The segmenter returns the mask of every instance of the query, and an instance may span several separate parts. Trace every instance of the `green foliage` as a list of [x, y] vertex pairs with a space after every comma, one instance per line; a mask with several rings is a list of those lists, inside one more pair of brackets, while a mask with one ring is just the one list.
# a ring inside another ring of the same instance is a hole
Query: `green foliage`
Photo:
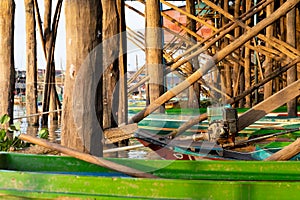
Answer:
[[49, 132], [47, 128], [41, 128], [43, 129], [39, 130], [38, 135], [40, 138], [44, 139], [48, 139], [49, 136]]
[[0, 119], [0, 123], [2, 127], [0, 129], [0, 151], [10, 151], [11, 149], [15, 149], [27, 147], [29, 144], [24, 142], [17, 137], [15, 136], [8, 137], [7, 133], [12, 133], [20, 130], [20, 122], [17, 122], [11, 125], [6, 128], [2, 128], [10, 121], [10, 117], [9, 116], [5, 114]]
[[10, 121], [10, 117], [6, 114], [4, 115], [0, 118], [0, 121], [1, 125], [4, 125]]

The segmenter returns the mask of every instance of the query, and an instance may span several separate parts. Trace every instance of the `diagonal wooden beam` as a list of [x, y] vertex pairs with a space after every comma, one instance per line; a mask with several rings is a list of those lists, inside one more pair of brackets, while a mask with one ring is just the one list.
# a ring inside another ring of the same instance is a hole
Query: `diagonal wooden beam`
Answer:
[[255, 122], [282, 105], [295, 98], [300, 95], [300, 79], [292, 84], [286, 87], [270, 97], [256, 105], [252, 108], [239, 117], [238, 122], [238, 131], [242, 130], [251, 124]]

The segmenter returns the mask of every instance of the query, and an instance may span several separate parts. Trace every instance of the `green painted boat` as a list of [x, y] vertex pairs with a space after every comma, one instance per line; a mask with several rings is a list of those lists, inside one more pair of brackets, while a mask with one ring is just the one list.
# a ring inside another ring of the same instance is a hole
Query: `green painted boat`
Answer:
[[153, 174], [160, 178], [153, 179], [145, 178], [136, 178], [70, 157], [62, 156], [36, 155], [9, 153], [0, 153], [0, 198], [7, 199], [125, 199], [129, 198], [142, 199], [262, 199], [297, 199], [300, 195], [300, 163], [295, 161], [281, 162], [235, 161], [207, 161], [155, 160], [108, 158], [108, 160]]

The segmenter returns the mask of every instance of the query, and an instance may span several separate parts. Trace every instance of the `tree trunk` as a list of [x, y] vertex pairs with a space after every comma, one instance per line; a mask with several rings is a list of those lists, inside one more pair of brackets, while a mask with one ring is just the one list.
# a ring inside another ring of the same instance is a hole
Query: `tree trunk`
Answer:
[[1, 70], [0, 77], [0, 115], [8, 114], [11, 118], [10, 123], [14, 122], [13, 121], [13, 116], [14, 94], [13, 94], [15, 83], [14, 57], [14, 25], [15, 5], [14, 0], [0, 0], [0, 11], [1, 9], [0, 16], [0, 72]]
[[98, 0], [67, 0], [65, 3], [66, 29], [66, 53], [66, 76], [64, 90], [64, 107], [62, 117], [62, 137], [61, 141], [62, 145], [95, 155], [102, 156], [102, 144], [101, 146], [102, 135], [101, 128], [98, 119], [101, 118], [102, 112], [100, 111], [101, 107], [96, 105], [96, 113], [95, 106], [101, 98], [95, 94], [102, 94], [102, 87], [97, 87], [102, 72], [101, 65], [101, 47], [97, 47], [101, 41], [101, 2]]
[[[26, 113], [27, 115], [36, 114], [37, 112], [37, 64], [36, 60], [37, 56], [36, 41], [36, 33], [35, 29], [36, 25], [35, 20], [34, 1], [32, 0], [25, 0], [24, 3], [25, 3], [26, 19]], [[30, 125], [38, 125], [38, 116], [34, 116], [34, 117], [27, 118], [27, 123]]]
[[[287, 32], [286, 42], [293, 47], [296, 47], [296, 9], [294, 8], [288, 13], [287, 14], [286, 20], [287, 28], [286, 26]], [[290, 117], [296, 117], [297, 115], [297, 98], [293, 99], [287, 103], [288, 115]], [[297, 79], [297, 71], [296, 64], [295, 66], [288, 70], [287, 73], [287, 85], [289, 85], [296, 81]]]
[[[163, 76], [162, 53], [162, 34], [160, 14], [160, 4], [159, 0], [147, 0], [146, 3], [146, 61], [146, 66], [148, 70], [148, 74], [150, 78], [149, 83], [149, 89], [150, 103], [154, 102], [159, 96], [163, 94], [164, 88]], [[163, 112], [164, 108], [162, 105], [158, 111]]]

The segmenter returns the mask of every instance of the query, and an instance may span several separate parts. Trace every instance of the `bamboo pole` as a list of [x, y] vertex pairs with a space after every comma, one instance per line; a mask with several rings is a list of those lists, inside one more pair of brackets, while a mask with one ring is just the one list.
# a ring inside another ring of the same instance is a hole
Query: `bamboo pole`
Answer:
[[187, 33], [193, 36], [199, 40], [201, 41], [203, 38], [192, 30], [182, 24], [175, 19], [165, 13], [161, 12], [162, 17], [163, 17], [168, 20], [170, 21], [179, 27]]
[[47, 52], [45, 48], [46, 47], [45, 44], [45, 40], [42, 26], [42, 22], [41, 18], [40, 13], [38, 2], [37, 0], [34, 0], [35, 11], [36, 15], [37, 23], [39, 31], [40, 35], [39, 33], [41, 41], [44, 55], [45, 59], [47, 59], [47, 57], [46, 52]]
[[103, 150], [103, 153], [112, 153], [122, 151], [126, 151], [139, 148], [144, 147], [144, 145], [142, 144], [136, 144], [138, 145], [127, 146], [121, 147], [110, 149]]
[[144, 66], [140, 67], [138, 71], [136, 71], [134, 75], [128, 80], [127, 84], [129, 85], [130, 84], [135, 80], [136, 80], [136, 79], [145, 69], [145, 65], [142, 65]]
[[65, 147], [61, 145], [49, 142], [47, 140], [41, 139], [31, 136], [24, 134], [19, 134], [19, 139], [38, 145], [51, 149], [58, 151], [66, 155], [71, 156], [78, 159], [91, 163], [110, 169], [135, 177], [144, 178], [157, 178], [157, 177], [151, 174], [141, 171], [135, 169], [130, 167], [112, 162], [99, 157], [93, 156], [89, 154], [83, 153], [73, 149]]
[[[51, 32], [48, 33], [51, 35], [47, 35], [47, 31], [51, 31], [49, 30], [50, 28], [46, 26], [44, 27], [46, 27], [44, 31], [44, 37], [47, 38], [49, 37], [49, 42], [47, 39], [45, 44], [46, 46], [45, 48], [47, 52], [46, 54], [47, 56], [47, 60], [45, 76], [44, 84], [43, 99], [43, 104], [42, 106], [43, 112], [47, 112], [49, 110], [50, 100], [50, 98], [51, 94], [53, 98], [53, 92], [55, 92], [56, 94], [55, 86], [50, 84], [54, 79], [55, 74], [52, 72], [55, 71], [53, 60], [54, 62], [54, 53], [56, 37], [57, 30], [61, 9], [63, 0], [59, 0], [57, 3], [56, 9], [54, 15], [54, 20], [52, 24], [52, 28]], [[48, 116], [44, 115], [42, 119], [42, 124], [47, 124], [48, 120]], [[56, 99], [52, 98], [52, 102]], [[45, 20], [50, 20], [47, 18], [45, 18]], [[51, 10], [51, 7], [47, 9]], [[46, 13], [48, 12], [50, 11], [46, 11]]]
[[128, 89], [128, 94], [129, 94], [135, 90], [137, 88], [150, 80], [150, 77], [148, 76], [146, 76], [137, 83], [133, 86], [129, 88]]
[[54, 112], [60, 112], [63, 110], [61, 109], [57, 110], [55, 110], [46, 112], [38, 113], [28, 115], [19, 117], [15, 117], [12, 119], [16, 120], [20, 119], [29, 118], [37, 116], [42, 116], [40, 115], [48, 114]]

